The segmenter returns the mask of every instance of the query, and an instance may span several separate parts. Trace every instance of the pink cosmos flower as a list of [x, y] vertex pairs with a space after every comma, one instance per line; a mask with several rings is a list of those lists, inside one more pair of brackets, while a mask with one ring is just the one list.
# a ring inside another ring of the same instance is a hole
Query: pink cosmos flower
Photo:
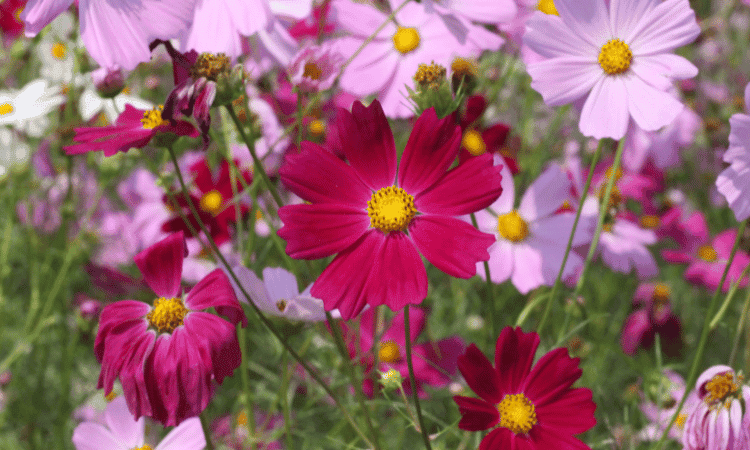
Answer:
[[418, 253], [447, 274], [462, 278], [470, 278], [476, 273], [476, 262], [489, 259], [487, 249], [494, 240], [493, 236], [479, 231], [455, 217], [471, 213], [488, 206], [499, 196], [502, 189], [499, 168], [492, 165], [491, 155], [482, 155], [448, 170], [458, 154], [461, 132], [449, 116], [439, 121], [433, 108], [426, 110], [416, 121], [398, 166], [393, 134], [379, 102], [375, 100], [368, 108], [355, 101], [351, 113], [340, 108], [336, 126], [349, 165], [318, 145], [303, 141], [300, 154], [290, 153], [280, 171], [281, 180], [294, 193], [312, 204], [286, 205], [278, 211], [284, 225], [278, 235], [287, 241], [287, 253], [294, 258], [317, 259], [337, 254], [315, 283], [310, 294], [324, 301], [326, 310], [338, 308], [346, 321], [354, 317], [367, 305], [374, 306], [385, 304], [394, 310], [420, 303], [427, 295], [426, 269]]
[[[705, 217], [701, 212], [696, 211], [688, 219], [684, 225], [692, 239], [678, 250], [662, 250], [662, 257], [668, 262], [688, 265], [684, 275], [687, 280], [692, 283], [705, 286], [708, 290], [714, 290], [718, 287], [735, 239], [737, 231], [732, 229], [721, 232], [711, 239]], [[738, 250], [730, 268], [721, 291], [727, 292], [731, 284], [739, 279], [742, 272], [750, 262], [750, 257], [743, 250]], [[747, 277], [740, 281], [740, 287], [745, 287], [749, 282]]]
[[[361, 98], [376, 93], [387, 116], [395, 118], [412, 117], [413, 111], [407, 97], [406, 85], [412, 86], [414, 76], [420, 63], [428, 64], [432, 61], [448, 68], [455, 57], [477, 58], [483, 49], [497, 50], [502, 42], [500, 37], [483, 29], [481, 35], [471, 32], [479, 27], [457, 21], [444, 20], [434, 9], [434, 5], [409, 3], [395, 15], [399, 27], [390, 21], [347, 66], [340, 79], [341, 88]], [[337, 40], [336, 44], [343, 55], [348, 58], [386, 21], [387, 15], [368, 5], [355, 3], [348, 0], [333, 0], [332, 9], [336, 22], [348, 35]]]
[[682, 439], [685, 450], [750, 450], [750, 443], [747, 430], [743, 428], [743, 404], [747, 405], [750, 400], [750, 387], [743, 384], [743, 377], [736, 374], [730, 366], [718, 365], [705, 370], [699, 377], [696, 383], [695, 391], [701, 401], [690, 411], [685, 423]]
[[[514, 0], [429, 0], [430, 6], [435, 8], [443, 15], [451, 14], [469, 21], [474, 21], [487, 24], [496, 24], [506, 22], [512, 19], [517, 14], [517, 7]], [[390, 0], [391, 8], [397, 8], [402, 2], [401, 0]]]
[[724, 153], [723, 160], [731, 165], [719, 174], [716, 181], [716, 186], [719, 192], [725, 197], [737, 220], [742, 221], [750, 217], [750, 83], [745, 88], [744, 98], [746, 114], [734, 114], [730, 119], [729, 149]]
[[[145, 418], [134, 419], [130, 413], [124, 397], [118, 396], [106, 406], [103, 423], [92, 421], [87, 421], [80, 424], [75, 428], [72, 439], [76, 450], [124, 450], [153, 448], [145, 444]], [[206, 445], [206, 440], [199, 418], [193, 417], [184, 421], [178, 426], [169, 432], [153, 450], [203, 450]]]
[[634, 311], [626, 318], [621, 335], [620, 343], [624, 353], [633, 356], [639, 347], [647, 349], [653, 347], [656, 334], [660, 334], [661, 352], [668, 356], [675, 356], [679, 355], [682, 345], [681, 327], [680, 320], [671, 310], [670, 297], [671, 290], [668, 285], [660, 283], [643, 283], [638, 286], [633, 299]]
[[684, 106], [667, 91], [674, 79], [693, 78], [697, 73], [697, 68], [686, 59], [673, 53], [675, 49], [693, 41], [701, 33], [688, 0], [612, 0], [608, 3], [604, 0], [555, 0], [554, 4], [560, 16], [535, 12], [527, 22], [527, 31], [523, 38], [525, 45], [545, 59], [526, 65], [532, 80], [531, 86], [540, 93], [548, 105], [555, 106], [583, 101], [579, 127], [584, 135], [599, 138], [607, 137], [619, 139], [624, 136], [631, 118], [644, 130], [653, 131], [672, 123]]
[[[178, 37], [187, 30], [193, 19], [196, 0], [120, 0], [116, 2], [104, 0], [79, 0], [78, 8], [81, 36], [88, 52], [101, 67], [119, 66], [126, 70], [133, 70], [137, 64], [151, 60], [149, 44], [156, 39], [167, 40]], [[61, 13], [66, 10], [73, 4], [73, 0], [29, 0], [20, 18], [26, 22], [25, 35], [32, 38]]]
[[302, 48], [295, 56], [292, 61], [288, 70], [292, 84], [298, 87], [305, 92], [313, 92], [322, 91], [328, 89], [332, 86], [338, 75], [344, 62], [343, 56], [330, 45], [316, 46], [318, 45], [309, 45]]
[[[658, 381], [645, 389], [643, 402], [639, 407], [650, 423], [639, 434], [643, 439], [652, 441], [659, 440], [670, 422], [672, 417], [684, 394], [686, 388], [684, 379], [674, 371], [665, 368], [662, 376], [656, 379]], [[689, 395], [675, 423], [671, 428], [668, 437], [680, 442], [684, 427], [689, 414], [701, 401], [693, 389]]]
[[[375, 308], [370, 308], [359, 315], [359, 333], [356, 328], [344, 327], [345, 338], [351, 358], [365, 365], [367, 375], [363, 383], [363, 389], [368, 396], [373, 396], [373, 381], [380, 378], [370, 371], [374, 370], [383, 374], [394, 368], [402, 376], [404, 389], [407, 394], [411, 391], [406, 351], [405, 322], [403, 311], [399, 311], [385, 327], [381, 335], [377, 335], [378, 331], [374, 324]], [[423, 386], [443, 387], [449, 384], [453, 375], [457, 373], [457, 358], [466, 348], [465, 342], [459, 337], [453, 337], [434, 342], [414, 343], [425, 328], [426, 314], [421, 308], [411, 308], [409, 317], [410, 337], [412, 348], [412, 360], [419, 397], [428, 397]], [[373, 347], [377, 349], [378, 357], [378, 367], [373, 367], [374, 363], [372, 356]]]
[[[568, 212], [556, 213], [570, 197], [571, 182], [558, 165], [550, 165], [529, 187], [522, 198], [518, 209], [514, 209], [515, 199], [512, 176], [507, 168], [503, 167], [502, 175], [503, 193], [487, 210], [479, 211], [476, 215], [477, 224], [480, 231], [495, 233], [497, 240], [488, 250], [490, 254], [489, 265], [491, 281], [499, 284], [510, 278], [515, 287], [524, 294], [537, 287], [544, 285], [553, 286], [560, 268], [574, 221], [574, 214]], [[576, 247], [591, 241], [593, 220], [584, 220], [579, 223], [573, 243]], [[570, 252], [563, 274], [564, 279], [574, 275], [584, 262], [576, 252]], [[483, 263], [477, 263], [476, 273], [486, 279]]]
[[[112, 391], [115, 379], [119, 377], [128, 407], [134, 417], [149, 416], [165, 425], [176, 425], [204, 410], [214, 394], [214, 380], [219, 384], [239, 366], [241, 357], [235, 326], [239, 321], [246, 327], [247, 321], [226, 275], [219, 268], [201, 280], [187, 295], [183, 294], [180, 282], [186, 249], [183, 233], [175, 233], [136, 255], [135, 260], [147, 283], [158, 297], [153, 306], [136, 300], [124, 300], [110, 304], [103, 309], [94, 348], [97, 359], [102, 365], [97, 387], [104, 388], [107, 394]], [[212, 307], [228, 321], [213, 314], [201, 311]]]
[[63, 147], [67, 155], [71, 155], [84, 153], [92, 151], [103, 151], [105, 156], [112, 156], [119, 152], [126, 152], [131, 148], [144, 148], [158, 133], [173, 133], [179, 136], [197, 137], [199, 132], [189, 123], [182, 120], [163, 120], [161, 107], [150, 110], [142, 110], [127, 104], [124, 111], [120, 114], [115, 125], [100, 127], [84, 127], [75, 129], [76, 134], [73, 140], [79, 143]]

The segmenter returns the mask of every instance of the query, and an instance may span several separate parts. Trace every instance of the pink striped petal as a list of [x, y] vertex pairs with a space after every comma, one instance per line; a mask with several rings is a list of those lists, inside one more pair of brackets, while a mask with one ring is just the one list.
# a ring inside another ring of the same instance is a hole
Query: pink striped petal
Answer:
[[185, 420], [179, 425], [170, 431], [160, 442], [154, 450], [203, 450], [206, 445], [206, 439], [199, 418], [194, 417]]
[[25, 22], [25, 35], [28, 37], [33, 37], [60, 14], [69, 8], [73, 4], [73, 0], [29, 0], [26, 4], [19, 18]]

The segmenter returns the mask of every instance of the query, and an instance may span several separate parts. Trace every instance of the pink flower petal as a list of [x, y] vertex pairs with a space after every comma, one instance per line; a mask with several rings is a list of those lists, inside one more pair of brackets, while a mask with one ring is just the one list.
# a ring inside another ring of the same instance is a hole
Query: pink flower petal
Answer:
[[683, 109], [684, 105], [670, 94], [657, 89], [646, 82], [638, 76], [634, 76], [628, 78], [625, 82], [625, 90], [627, 99], [628, 109], [634, 120], [640, 127], [647, 131], [653, 131], [668, 125], [673, 122]]
[[587, 388], [577, 388], [568, 390], [557, 398], [554, 402], [542, 405], [537, 405], [536, 409], [540, 425], [543, 424], [546, 429], [554, 430], [557, 434], [566, 435], [572, 435], [582, 433], [596, 425], [596, 420], [594, 416], [596, 405], [592, 400], [592, 391]]
[[478, 231], [472, 226], [456, 218], [431, 215], [420, 215], [412, 220], [409, 226], [409, 233], [421, 253], [434, 265], [449, 275], [461, 278], [470, 278], [476, 274], [476, 262], [485, 261], [490, 258], [487, 249], [495, 240], [495, 236]]
[[396, 311], [409, 304], [419, 304], [426, 298], [428, 287], [427, 274], [423, 263], [411, 239], [402, 232], [392, 232], [387, 234], [381, 247], [372, 256], [369, 281], [367, 288], [368, 297], [366, 302], [372, 306], [383, 304]]
[[564, 202], [570, 198], [570, 191], [572, 184], [566, 173], [556, 164], [552, 164], [528, 187], [521, 201], [518, 211], [523, 218], [528, 221], [535, 221], [536, 219], [546, 217], [552, 214], [563, 206]]
[[128, 409], [126, 401], [124, 397], [120, 396], [110, 402], [105, 409], [104, 414], [105, 422], [112, 433], [118, 440], [122, 444], [127, 448], [133, 448], [141, 446], [144, 440], [145, 420], [144, 418], [135, 419]]
[[[509, 279], [514, 269], [514, 247], [513, 243], [504, 239], [499, 239], [488, 248], [490, 258], [488, 262], [490, 271], [490, 278], [493, 283], [499, 284]], [[482, 279], [486, 280], [486, 276], [483, 263], [477, 261], [476, 268], [476, 272]]]
[[460, 429], [470, 431], [478, 431], [490, 429], [499, 422], [499, 413], [496, 407], [483, 400], [474, 398], [459, 396], [454, 396], [453, 399], [457, 404], [462, 417], [458, 425]]
[[535, 354], [540, 341], [539, 334], [532, 332], [527, 334], [519, 327], [514, 328], [510, 326], [503, 328], [496, 342], [495, 359], [495, 369], [499, 375], [501, 396], [520, 392], [524, 381], [529, 375]]
[[190, 291], [185, 302], [187, 307], [191, 310], [204, 310], [211, 307], [215, 308], [218, 314], [224, 316], [234, 325], [241, 322], [243, 327], [247, 326], [247, 319], [236, 297], [233, 289], [228, 277], [221, 269], [217, 268], [211, 272], [198, 282]]
[[85, 422], [78, 425], [75, 429], [72, 438], [76, 450], [99, 450], [103, 449], [122, 450], [128, 450], [128, 447], [123, 446], [119, 440], [112, 433], [112, 432], [100, 424], [93, 422]]
[[523, 37], [523, 43], [531, 48], [535, 53], [550, 58], [573, 56], [590, 59], [590, 55], [599, 52], [599, 47], [580, 35], [572, 32], [571, 28], [559, 17], [551, 16], [540, 12], [532, 14], [526, 22], [527, 30]]
[[603, 44], [608, 37], [614, 35], [609, 20], [609, 9], [604, 0], [555, 0], [555, 6], [559, 13], [559, 17], [569, 26], [573, 34], [576, 34], [597, 48]]
[[153, 291], [160, 297], [169, 298], [179, 296], [181, 292], [181, 281], [183, 260], [187, 255], [187, 248], [184, 235], [182, 232], [172, 234], [148, 248], [138, 253], [133, 259], [143, 275], [144, 280]]
[[614, 36], [628, 42], [632, 40], [632, 32], [636, 27], [643, 16], [651, 12], [658, 4], [659, 0], [641, 0], [637, 1], [623, 0], [610, 0], [609, 6], [610, 16], [610, 25]]
[[184, 323], [187, 334], [192, 346], [198, 349], [197, 353], [201, 356], [203, 366], [212, 373], [216, 381], [221, 384], [224, 378], [232, 375], [235, 368], [239, 367], [241, 360], [241, 354], [237, 338], [235, 326], [213, 314], [201, 312], [191, 312], [185, 319]]
[[500, 378], [498, 373], [484, 354], [477, 348], [475, 344], [470, 344], [465, 353], [458, 357], [458, 368], [470, 388], [481, 398], [492, 404], [496, 404], [500, 402], [504, 394], [500, 390]]
[[203, 450], [206, 445], [206, 439], [199, 418], [196, 417], [187, 419], [168, 433], [160, 442], [154, 450]]
[[349, 247], [368, 231], [370, 221], [365, 210], [365, 205], [359, 208], [344, 205], [328, 204], [315, 204], [311, 205], [288, 205], [281, 208], [278, 213], [284, 225], [278, 232], [279, 237], [287, 241], [286, 253], [290, 256], [297, 259], [316, 259], [326, 257], [340, 252]]
[[653, 55], [672, 52], [674, 49], [693, 42], [700, 33], [700, 28], [697, 23], [695, 13], [687, 0], [666, 0], [642, 16], [637, 26], [632, 29], [630, 36], [623, 37], [637, 55], [649, 54]]
[[[606, 137], [617, 139], [622, 138], [627, 130], [629, 120], [628, 103], [628, 95], [634, 95], [627, 90], [623, 77], [603, 76], [594, 86], [585, 102], [580, 117], [579, 126], [582, 134], [599, 139]], [[642, 101], [646, 102], [651, 97], [647, 97]]]
[[25, 26], [24, 30], [27, 37], [33, 37], [60, 14], [69, 8], [73, 4], [73, 0], [29, 0], [26, 4], [21, 14], [20, 19], [25, 22]]
[[564, 56], [528, 64], [527, 71], [532, 78], [531, 87], [542, 95], [546, 104], [552, 106], [557, 106], [567, 104], [582, 98], [590, 91], [589, 97], [599, 90], [604, 76], [600, 67], [592, 62], [590, 57], [580, 57]]
[[545, 354], [535, 365], [526, 379], [523, 391], [530, 400], [538, 407], [557, 401], [560, 395], [566, 392], [574, 382], [580, 378], [582, 371], [578, 366], [579, 358], [569, 358], [566, 348], [557, 348]]

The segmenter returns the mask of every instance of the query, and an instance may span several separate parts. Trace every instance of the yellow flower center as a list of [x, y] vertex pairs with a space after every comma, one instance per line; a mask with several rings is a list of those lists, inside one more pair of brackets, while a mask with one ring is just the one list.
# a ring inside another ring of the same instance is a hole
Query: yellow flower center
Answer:
[[717, 260], [718, 255], [716, 251], [712, 246], [708, 245], [703, 245], [699, 247], [697, 252], [697, 256], [701, 259], [708, 262], [713, 262]]
[[516, 210], [513, 210], [512, 212], [498, 216], [498, 231], [501, 237], [512, 242], [520, 242], [527, 238], [529, 233], [528, 226], [525, 220], [520, 216]]
[[231, 61], [227, 55], [223, 53], [214, 54], [210, 53], [201, 53], [198, 57], [194, 65], [191, 70], [191, 75], [195, 78], [203, 77], [215, 81], [222, 75], [227, 73], [230, 71]]
[[243, 410], [237, 414], [236, 421], [237, 426], [240, 427], [242, 426], [246, 426], [248, 422], [248, 417], [246, 411]]
[[477, 72], [477, 66], [475, 62], [471, 60], [459, 57], [456, 57], [451, 64], [451, 70], [454, 76], [475, 76]]
[[111, 391], [109, 394], [105, 395], [105, 401], [109, 403], [110, 402], [114, 400], [118, 395], [115, 391]]
[[420, 43], [420, 36], [416, 28], [408, 27], [398, 27], [397, 31], [393, 36], [394, 47], [401, 53], [404, 54], [408, 53], [416, 49]]
[[12, 113], [14, 110], [13, 106], [9, 103], [4, 103], [0, 104], [0, 115], [4, 115]]
[[133, 448], [132, 450], [153, 450], [152, 447], [147, 444], [143, 445], [145, 446]]
[[546, 14], [560, 16], [554, 4], [554, 0], [540, 0], [537, 6], [538, 10]]
[[741, 375], [735, 378], [735, 374], [731, 371], [715, 375], [715, 376], [705, 384], [706, 395], [703, 401], [708, 405], [714, 407], [723, 403], [728, 407], [731, 403], [732, 397], [739, 392], [743, 378]]
[[185, 307], [181, 298], [176, 297], [167, 299], [162, 297], [155, 300], [153, 309], [148, 313], [146, 317], [152, 327], [156, 328], [161, 333], [172, 333], [174, 329], [183, 324], [183, 321], [189, 310]]
[[445, 79], [446, 73], [446, 69], [442, 66], [433, 62], [430, 64], [419, 64], [417, 72], [413, 77], [416, 83], [418, 88], [437, 90]]
[[158, 107], [152, 109], [145, 112], [141, 121], [144, 129], [153, 129], [163, 124], [168, 123], [168, 121], [162, 119], [162, 115], [163, 105], [159, 105]]
[[279, 311], [279, 312], [283, 312], [286, 310], [288, 303], [286, 300], [282, 299], [276, 302], [276, 306]]
[[605, 177], [608, 181], [612, 176], [614, 171], [615, 178], [615, 181], [619, 181], [622, 177], [623, 175], [623, 171], [619, 166], [615, 172], [612, 166], [610, 166], [605, 172]]
[[688, 416], [686, 413], [680, 413], [676, 419], [675, 424], [678, 428], [678, 429], [683, 430]]
[[211, 190], [203, 195], [200, 201], [200, 207], [202, 210], [215, 216], [221, 212], [223, 199], [221, 194], [216, 190]]
[[628, 45], [620, 39], [611, 39], [602, 47], [598, 57], [599, 64], [606, 73], [610, 75], [615, 75], [623, 73], [628, 70], [632, 61], [633, 54]]
[[[622, 196], [618, 187], [613, 185], [611, 190], [609, 199], [608, 204], [608, 208], [617, 208], [621, 204], [622, 200]], [[606, 185], [602, 185], [598, 192], [599, 198], [603, 200], [605, 193], [606, 189]]]
[[662, 304], [667, 302], [671, 294], [671, 290], [669, 286], [665, 284], [661, 283], [657, 283], [654, 288], [652, 295], [652, 299], [657, 303]]
[[22, 7], [17, 8], [14, 13], [15, 20], [18, 22], [21, 22], [21, 18], [20, 17], [24, 9], [24, 6], [20, 6]]
[[414, 205], [414, 198], [401, 188], [392, 186], [388, 186], [373, 193], [371, 199], [368, 203], [367, 211], [371, 221], [371, 226], [379, 229], [385, 233], [395, 231], [405, 231], [417, 211]]
[[315, 80], [319, 80], [322, 75], [322, 71], [318, 65], [312, 62], [307, 62], [304, 67], [303, 77], [308, 78]]
[[67, 49], [65, 45], [63, 43], [57, 42], [52, 46], [51, 50], [52, 56], [59, 60], [60, 60], [64, 59], [67, 53]]
[[516, 434], [528, 434], [532, 427], [538, 423], [534, 404], [523, 394], [514, 394], [512, 395], [506, 395], [503, 399], [497, 406], [500, 416], [499, 426], [506, 428]]
[[400, 379], [400, 373], [395, 369], [391, 368], [386, 372], [382, 375], [382, 381], [388, 383], [392, 383]]
[[639, 218], [639, 222], [642, 227], [648, 229], [654, 229], [660, 226], [660, 217], [653, 215], [644, 215]]
[[471, 154], [475, 156], [481, 155], [486, 152], [486, 145], [482, 137], [481, 133], [472, 129], [465, 132], [462, 139], [462, 146]]
[[326, 131], [326, 125], [324, 121], [317, 119], [315, 119], [308, 124], [308, 132], [315, 137], [320, 137], [324, 135]]
[[381, 342], [379, 346], [378, 357], [379, 361], [387, 363], [393, 363], [397, 361], [401, 358], [400, 350], [397, 344], [393, 341], [389, 341]]

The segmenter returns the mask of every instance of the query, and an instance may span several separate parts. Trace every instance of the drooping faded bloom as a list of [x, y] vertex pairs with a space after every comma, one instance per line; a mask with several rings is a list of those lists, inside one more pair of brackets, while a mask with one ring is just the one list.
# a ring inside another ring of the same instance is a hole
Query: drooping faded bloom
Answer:
[[524, 37], [524, 44], [542, 57], [541, 61], [529, 62], [527, 69], [532, 79], [531, 86], [541, 94], [548, 105], [556, 106], [577, 102], [583, 102], [579, 126], [584, 135], [599, 138], [607, 137], [619, 139], [624, 136], [631, 118], [641, 128], [648, 131], [656, 130], [672, 122], [682, 110], [684, 106], [668, 92], [673, 80], [692, 78], [697, 74], [697, 68], [686, 59], [673, 53], [675, 49], [692, 42], [701, 32], [688, 0], [612, 0], [608, 3], [604, 0], [555, 0], [554, 4], [560, 16], [535, 12], [527, 22], [527, 31]]

